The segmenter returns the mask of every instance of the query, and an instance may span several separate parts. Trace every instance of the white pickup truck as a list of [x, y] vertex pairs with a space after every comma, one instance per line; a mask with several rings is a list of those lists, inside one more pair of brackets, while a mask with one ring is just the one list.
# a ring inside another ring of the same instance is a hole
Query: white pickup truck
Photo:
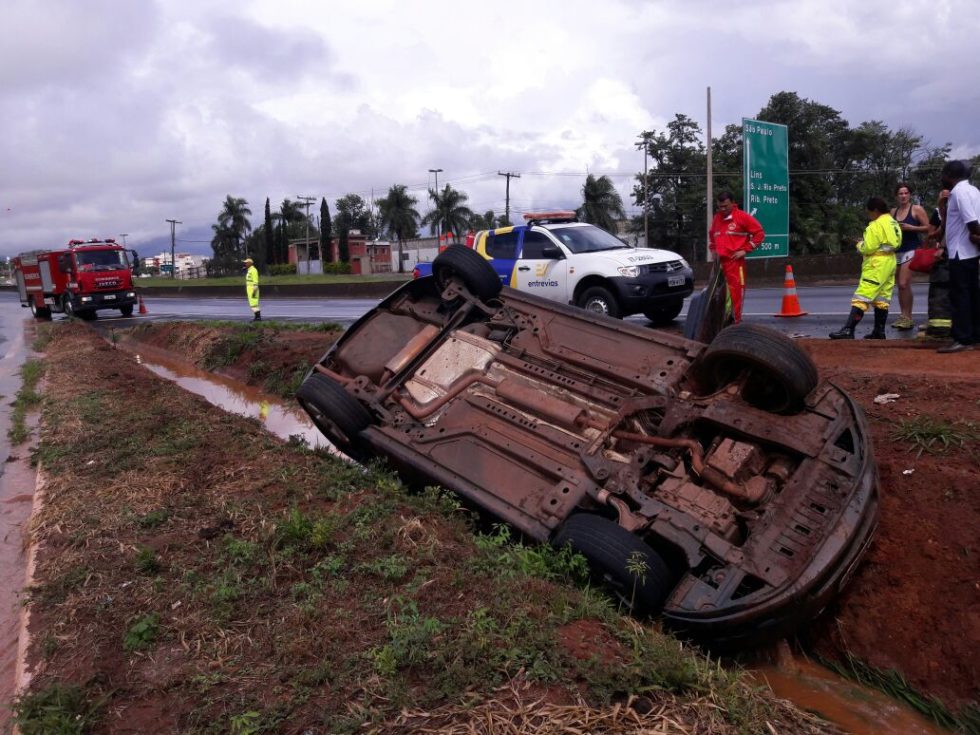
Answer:
[[[613, 235], [591, 224], [578, 222], [574, 212], [544, 212], [525, 214], [526, 225], [504, 227], [478, 232], [473, 240], [473, 248], [491, 264], [505, 286], [614, 317], [621, 317], [641, 313], [656, 325], [667, 324], [677, 317], [682, 308], [684, 299], [693, 292], [693, 273], [688, 263], [677, 254], [667, 250], [631, 247]], [[431, 263], [419, 263], [414, 272], [415, 277], [430, 275]]]

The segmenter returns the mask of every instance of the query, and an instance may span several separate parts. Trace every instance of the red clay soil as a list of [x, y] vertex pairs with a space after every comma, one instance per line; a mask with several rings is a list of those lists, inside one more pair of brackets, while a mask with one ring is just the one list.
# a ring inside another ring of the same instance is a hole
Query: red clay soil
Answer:
[[[894, 436], [901, 423], [923, 416], [946, 422], [970, 422], [980, 430], [980, 351], [937, 355], [935, 345], [901, 341], [879, 343], [806, 340], [800, 342], [816, 361], [822, 376], [834, 381], [859, 401], [869, 417], [880, 474], [881, 521], [873, 547], [842, 597], [815, 625], [815, 651], [835, 660], [851, 654], [878, 668], [898, 670], [916, 689], [937, 696], [953, 708], [980, 701], [980, 473], [980, 446], [977, 442], [935, 453], [923, 452]], [[887, 393], [899, 394], [892, 403], [875, 404], [874, 397]]]

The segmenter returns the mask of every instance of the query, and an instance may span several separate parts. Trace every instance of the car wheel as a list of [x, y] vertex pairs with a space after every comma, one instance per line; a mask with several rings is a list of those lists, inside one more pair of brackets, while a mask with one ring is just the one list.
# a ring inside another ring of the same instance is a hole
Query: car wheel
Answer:
[[650, 307], [643, 311], [646, 318], [656, 326], [662, 326], [671, 323], [680, 313], [683, 307], [683, 299], [676, 299]]
[[432, 272], [439, 290], [443, 291], [452, 280], [460, 281], [470, 293], [481, 300], [486, 300], [494, 297], [500, 293], [502, 286], [500, 279], [493, 267], [480, 255], [473, 250], [462, 245], [452, 245], [437, 256], [433, 263]]
[[296, 394], [298, 401], [324, 436], [339, 449], [358, 461], [367, 456], [357, 436], [372, 423], [371, 415], [358, 400], [345, 390], [343, 386], [327, 376], [314, 372], [301, 384]]
[[583, 309], [595, 313], [600, 313], [615, 318], [620, 317], [620, 311], [619, 306], [611, 292], [603, 287], [595, 286], [587, 289], [583, 292], [578, 301], [578, 306]]
[[128, 317], [132, 316], [134, 309], [133, 304], [128, 304], [130, 305], [125, 305], [120, 307], [120, 312], [123, 317]]
[[52, 317], [50, 308], [46, 307], [38, 307], [32, 298], [30, 302], [30, 308], [33, 318], [40, 320], [50, 320]]
[[705, 350], [696, 369], [709, 390], [716, 391], [732, 383], [743, 382], [742, 396], [745, 401], [758, 408], [778, 414], [791, 414], [800, 410], [806, 397], [817, 386], [818, 376], [816, 367], [808, 355], [788, 337], [774, 330], [757, 325], [739, 324], [723, 329]]
[[676, 584], [676, 577], [661, 555], [638, 537], [612, 521], [594, 514], [580, 513], [567, 518], [553, 538], [552, 543], [556, 548], [568, 546], [585, 557], [595, 577], [605, 584], [622, 603], [634, 613], [656, 614], [661, 611], [667, 598]]

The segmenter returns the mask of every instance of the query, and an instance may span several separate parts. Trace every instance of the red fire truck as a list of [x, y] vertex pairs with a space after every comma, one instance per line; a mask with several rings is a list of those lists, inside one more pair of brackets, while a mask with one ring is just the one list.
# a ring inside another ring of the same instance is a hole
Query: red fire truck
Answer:
[[58, 250], [25, 252], [15, 257], [12, 262], [16, 282], [22, 306], [29, 308], [36, 319], [50, 319], [53, 311], [85, 319], [95, 319], [98, 310], [117, 309], [125, 316], [131, 315], [137, 302], [128, 251], [111, 239], [92, 241], [71, 240], [65, 249]]

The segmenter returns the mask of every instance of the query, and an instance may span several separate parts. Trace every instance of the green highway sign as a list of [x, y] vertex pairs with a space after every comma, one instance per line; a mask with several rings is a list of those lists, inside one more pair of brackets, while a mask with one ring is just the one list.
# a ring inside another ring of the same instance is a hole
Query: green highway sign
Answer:
[[745, 187], [743, 209], [754, 216], [761, 224], [765, 232], [764, 241], [746, 257], [752, 258], [787, 257], [789, 253], [788, 237], [789, 219], [788, 128], [784, 125], [743, 118], [744, 159], [743, 163]]

